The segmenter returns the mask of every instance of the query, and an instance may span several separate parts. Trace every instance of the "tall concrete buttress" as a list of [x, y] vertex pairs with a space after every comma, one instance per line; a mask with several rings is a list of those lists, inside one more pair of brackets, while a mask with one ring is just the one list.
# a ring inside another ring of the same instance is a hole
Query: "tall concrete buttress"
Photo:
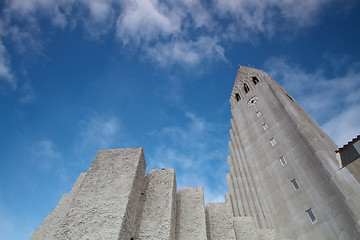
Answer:
[[227, 177], [231, 204], [234, 216], [252, 216], [256, 226], [261, 229], [273, 228], [278, 234], [280, 238], [303, 239], [360, 239], [360, 186], [354, 175], [349, 172], [347, 168], [339, 169], [339, 164], [335, 151], [339, 148], [319, 126], [290, 95], [265, 72], [247, 67], [240, 67], [236, 79], [230, 100], [232, 116], [231, 123], [232, 127], [230, 131], [231, 139], [229, 143], [230, 153], [228, 160], [230, 173]]
[[[355, 240], [360, 239], [360, 162], [360, 144], [355, 139], [340, 151], [334, 143], [309, 115], [302, 109], [300, 105], [265, 72], [247, 67], [240, 67], [237, 76], [230, 100], [232, 116], [229, 147], [231, 155], [227, 159], [230, 172], [226, 177], [229, 190], [223, 203], [204, 203], [204, 196], [202, 187], [193, 187], [177, 189], [174, 169], [152, 169], [145, 175], [146, 164], [142, 148], [111, 149], [99, 151], [87, 172], [80, 174], [71, 191], [63, 196], [54, 211], [50, 212], [40, 227], [34, 231], [31, 240], [68, 240], [83, 239], [132, 240], [235, 240], [326, 239]], [[356, 160], [347, 161], [346, 156]]]

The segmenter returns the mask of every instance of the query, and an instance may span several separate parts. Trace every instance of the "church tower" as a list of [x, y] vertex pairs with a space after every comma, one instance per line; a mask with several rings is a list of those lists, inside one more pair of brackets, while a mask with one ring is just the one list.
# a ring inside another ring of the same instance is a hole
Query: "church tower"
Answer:
[[360, 184], [347, 168], [339, 169], [339, 163], [336, 157], [337, 146], [319, 126], [288, 93], [267, 74], [263, 71], [241, 66], [238, 72], [230, 100], [232, 114], [230, 135], [232, 140], [229, 142], [230, 154], [228, 161], [230, 172], [227, 176], [231, 204], [234, 217], [251, 216], [259, 229], [275, 229], [282, 239], [360, 239]]
[[327, 135], [290, 95], [286, 92], [265, 72], [247, 67], [240, 67], [230, 100], [232, 114], [230, 135], [232, 140], [229, 145], [231, 155], [228, 159], [230, 172], [227, 176], [229, 191], [225, 196], [226, 202], [205, 204], [202, 187], [190, 187], [177, 189], [175, 173], [175, 169], [152, 169], [146, 174], [145, 157], [142, 148], [109, 149], [99, 151], [87, 172], [80, 174], [71, 191], [63, 196], [54, 210], [48, 214], [41, 226], [33, 232], [31, 240], [55, 239], [154, 240], [232, 240], [249, 239], [254, 240], [307, 239], [326, 240], [330, 239], [351, 240], [360, 240], [360, 135], [340, 150]]

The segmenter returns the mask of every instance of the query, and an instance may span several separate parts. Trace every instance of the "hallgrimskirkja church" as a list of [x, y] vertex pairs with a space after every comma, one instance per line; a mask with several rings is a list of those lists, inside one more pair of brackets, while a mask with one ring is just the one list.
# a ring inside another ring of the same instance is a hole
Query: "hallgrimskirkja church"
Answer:
[[111, 149], [99, 151], [87, 172], [80, 174], [71, 191], [63, 196], [54, 211], [50, 212], [40, 227], [36, 229], [30, 239], [63, 239], [150, 240], [239, 240], [243, 239], [260, 240], [306, 239], [315, 240], [360, 240], [360, 135], [340, 149], [320, 127], [288, 93], [266, 73], [261, 70], [240, 66], [230, 98], [232, 115], [229, 147], [231, 155], [227, 158], [229, 173], [226, 177], [229, 191], [225, 196], [225, 202], [204, 204], [204, 190], [200, 187], [177, 188], [174, 169], [152, 169], [145, 176], [146, 164], [142, 148]]

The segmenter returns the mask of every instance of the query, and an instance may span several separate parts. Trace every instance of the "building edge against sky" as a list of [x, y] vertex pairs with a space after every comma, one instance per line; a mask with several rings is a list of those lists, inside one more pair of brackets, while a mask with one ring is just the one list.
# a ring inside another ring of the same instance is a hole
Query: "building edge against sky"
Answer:
[[240, 67], [236, 79], [230, 100], [233, 119], [231, 121], [232, 128], [230, 132], [231, 138], [229, 145], [231, 155], [228, 159], [230, 173], [227, 177], [233, 212], [235, 216], [253, 216], [257, 226], [261, 228], [274, 228], [283, 238], [304, 239], [360, 239], [360, 185], [356, 177], [360, 172], [350, 172], [347, 167], [339, 169], [339, 162], [335, 152], [338, 148], [330, 138], [290, 95], [265, 72], [247, 67]]
[[87, 173], [81, 173], [69, 194], [65, 194], [53, 212], [49, 213], [40, 227], [34, 231], [31, 239], [257, 239], [267, 240], [284, 239], [360, 239], [360, 208], [359, 159], [341, 168], [341, 156], [335, 153], [339, 148], [292, 97], [265, 72], [247, 67], [240, 67], [236, 79], [230, 100], [232, 113], [229, 148], [230, 154], [228, 161], [230, 173], [226, 176], [229, 190], [225, 197], [226, 203], [210, 203], [205, 205], [202, 188], [196, 187], [177, 189], [174, 169], [154, 169], [145, 175], [146, 164], [142, 148], [100, 150]]

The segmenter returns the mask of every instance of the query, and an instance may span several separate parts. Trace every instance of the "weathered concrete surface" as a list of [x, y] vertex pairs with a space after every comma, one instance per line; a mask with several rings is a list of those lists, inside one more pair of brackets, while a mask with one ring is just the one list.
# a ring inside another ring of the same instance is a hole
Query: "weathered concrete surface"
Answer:
[[232, 215], [232, 212], [228, 203], [210, 203], [206, 205], [207, 235], [209, 240], [235, 240], [236, 238], [234, 230]]
[[136, 214], [131, 214], [136, 211], [144, 182], [145, 170], [145, 162], [143, 152], [141, 148], [130, 148], [128, 149], [115, 149], [99, 151], [95, 158], [70, 206], [70, 210], [67, 214], [66, 218], [61, 223], [61, 227], [57, 230], [53, 239], [112, 239], [116, 240], [121, 239], [129, 239], [133, 236]]
[[[230, 174], [233, 180], [238, 179], [243, 180], [237, 187], [232, 180], [229, 188], [233, 206], [248, 202], [250, 207], [249, 214], [255, 218], [259, 216], [259, 228], [274, 228], [282, 238], [327, 240], [344, 238], [345, 234], [350, 239], [360, 239], [359, 223], [360, 217], [360, 188], [359, 181], [346, 169], [339, 170], [338, 163], [335, 153], [337, 146], [318, 125], [285, 90], [272, 79], [269, 75], [262, 71], [240, 66], [230, 101], [233, 119], [231, 122], [233, 131], [230, 132], [232, 143], [230, 147], [231, 158]], [[316, 218], [316, 222], [312, 223], [305, 212], [311, 208]], [[291, 184], [293, 178], [297, 181], [300, 187], [296, 192]], [[245, 187], [246, 198], [237, 196], [237, 191], [243, 191], [241, 186]], [[282, 165], [279, 160], [283, 156], [286, 160], [286, 165]], [[250, 91], [244, 91], [244, 83], [249, 87]], [[271, 139], [277, 140], [275, 145], [270, 143]], [[250, 103], [255, 96], [258, 101]], [[245, 207], [245, 216], [249, 215]], [[247, 184], [252, 191], [247, 191]], [[256, 77], [258, 82], [252, 81]], [[263, 128], [266, 123], [267, 129]]]
[[176, 213], [176, 184], [175, 171], [172, 169], [157, 169], [153, 170], [150, 170], [146, 177], [147, 184], [144, 201], [138, 237], [135, 239], [152, 239], [165, 240], [175, 239]]
[[187, 188], [181, 188], [177, 193], [177, 215], [176, 240], [206, 240], [207, 238], [205, 213], [204, 194], [202, 187], [189, 187]]
[[81, 184], [86, 174], [87, 173], [80, 173], [74, 185], [71, 190], [69, 194], [64, 194], [56, 207], [53, 212], [50, 212], [42, 224], [39, 228], [35, 230], [30, 239], [30, 240], [41, 239], [53, 239], [56, 233], [60, 227], [61, 222], [66, 218], [66, 214], [69, 212], [71, 203]]
[[234, 223], [234, 227], [236, 236], [237, 239], [246, 240], [257, 240], [259, 239], [257, 230], [254, 223], [253, 218], [249, 216], [245, 217], [234, 217], [233, 219]]
[[276, 230], [270, 229], [259, 229], [257, 230], [258, 234], [259, 240], [277, 240], [279, 239], [275, 231]]

